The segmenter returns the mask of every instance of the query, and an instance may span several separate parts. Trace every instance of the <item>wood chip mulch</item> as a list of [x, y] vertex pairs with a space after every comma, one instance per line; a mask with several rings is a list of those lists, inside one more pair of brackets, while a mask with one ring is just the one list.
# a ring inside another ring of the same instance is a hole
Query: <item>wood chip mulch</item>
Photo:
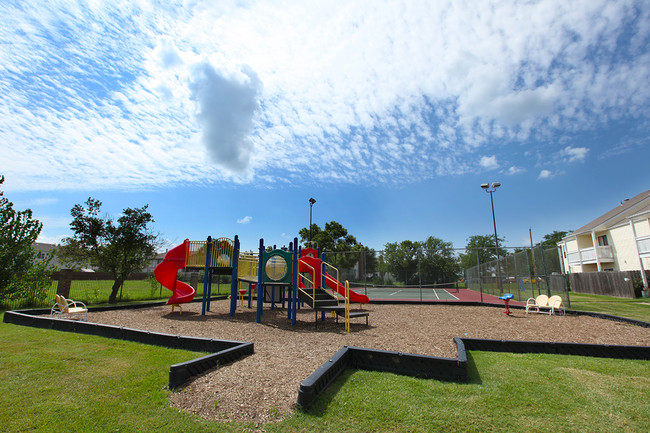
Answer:
[[453, 337], [650, 346], [650, 329], [586, 316], [551, 316], [539, 314], [527, 314], [522, 310], [513, 310], [514, 314], [507, 317], [500, 308], [445, 305], [364, 305], [364, 310], [370, 312], [368, 327], [363, 317], [352, 321], [350, 334], [346, 333], [340, 319], [338, 324], [329, 316], [315, 328], [314, 311], [307, 307], [299, 311], [296, 326], [292, 327], [285, 310], [265, 307], [261, 323], [255, 323], [255, 309], [239, 308], [232, 318], [229, 314], [229, 301], [212, 301], [211, 311], [202, 316], [200, 303], [184, 304], [182, 314], [170, 312], [170, 306], [143, 309], [96, 312], [91, 313], [89, 321], [151, 331], [198, 337], [253, 342], [255, 353], [235, 363], [218, 368], [196, 378], [183, 388], [170, 394], [171, 406], [211, 420], [266, 422], [278, 421], [295, 411], [299, 384], [345, 345], [452, 358], [457, 358]]

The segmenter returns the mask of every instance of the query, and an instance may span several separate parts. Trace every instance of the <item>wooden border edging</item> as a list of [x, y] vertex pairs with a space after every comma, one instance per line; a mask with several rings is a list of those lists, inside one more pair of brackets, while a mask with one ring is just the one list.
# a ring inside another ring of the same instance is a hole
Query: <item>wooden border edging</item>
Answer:
[[173, 389], [183, 385], [193, 377], [201, 374], [219, 365], [224, 365], [238, 360], [243, 357], [254, 353], [254, 343], [247, 342], [210, 339], [152, 332], [103, 324], [31, 315], [28, 311], [7, 311], [4, 315], [4, 322], [18, 325], [98, 336], [172, 348], [198, 352], [214, 352], [208, 355], [185, 362], [170, 366], [168, 388]]
[[519, 353], [541, 353], [609, 358], [650, 360], [650, 346], [628, 346], [549, 342], [540, 342], [462, 338], [455, 337], [454, 341], [457, 347], [458, 359], [453, 359], [344, 346], [336, 355], [301, 383], [297, 403], [303, 409], [308, 409], [336, 378], [348, 368], [389, 372], [408, 376], [460, 382], [467, 380], [467, 350]]

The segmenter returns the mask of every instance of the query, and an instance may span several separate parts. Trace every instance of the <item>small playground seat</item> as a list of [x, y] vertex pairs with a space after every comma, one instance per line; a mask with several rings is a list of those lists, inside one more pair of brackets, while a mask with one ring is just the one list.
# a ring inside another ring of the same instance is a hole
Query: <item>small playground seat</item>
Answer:
[[239, 307], [243, 307], [244, 305], [244, 298], [248, 290], [246, 289], [239, 289], [238, 292]]
[[562, 299], [559, 295], [555, 295], [550, 297], [548, 301], [548, 306], [545, 308], [549, 309], [549, 315], [557, 314], [561, 313], [561, 315], [565, 315], [565, 309], [563, 305], [562, 304]]
[[88, 310], [86, 306], [83, 302], [66, 299], [64, 296], [56, 294], [55, 297], [55, 303], [51, 309], [50, 316], [55, 316], [68, 319], [75, 319], [84, 321], [88, 321]]
[[540, 308], [548, 307], [548, 303], [549, 299], [547, 295], [540, 295], [536, 298], [529, 298], [526, 303], [525, 310], [527, 315], [531, 309], [538, 313], [540, 312]]

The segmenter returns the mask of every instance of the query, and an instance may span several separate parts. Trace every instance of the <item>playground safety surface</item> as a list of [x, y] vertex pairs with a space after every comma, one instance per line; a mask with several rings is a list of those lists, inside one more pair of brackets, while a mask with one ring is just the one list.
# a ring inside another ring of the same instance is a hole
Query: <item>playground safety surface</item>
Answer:
[[364, 305], [364, 309], [370, 312], [370, 326], [361, 320], [352, 322], [350, 334], [345, 333], [341, 322], [337, 323], [330, 317], [314, 326], [314, 311], [306, 307], [299, 311], [296, 326], [292, 327], [285, 310], [265, 308], [261, 323], [255, 323], [255, 309], [239, 308], [233, 317], [229, 316], [229, 301], [212, 301], [210, 312], [202, 316], [200, 303], [184, 304], [182, 314], [170, 312], [169, 306], [132, 310], [90, 312], [89, 321], [157, 332], [199, 337], [254, 342], [255, 353], [236, 362], [211, 371], [195, 379], [184, 388], [172, 393], [170, 397], [172, 406], [208, 419], [265, 422], [278, 420], [294, 411], [300, 383], [345, 345], [452, 358], [457, 357], [453, 337], [604, 344], [650, 346], [650, 329], [588, 316], [552, 316], [526, 313], [515, 309], [513, 315], [507, 317], [500, 308], [436, 304], [432, 305]]

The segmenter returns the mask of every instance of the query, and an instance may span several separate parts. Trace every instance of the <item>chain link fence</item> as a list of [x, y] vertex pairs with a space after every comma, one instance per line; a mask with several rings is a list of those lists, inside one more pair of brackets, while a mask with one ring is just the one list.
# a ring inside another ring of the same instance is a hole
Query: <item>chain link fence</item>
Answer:
[[[512, 293], [515, 300], [524, 302], [541, 294], [562, 296], [566, 305], [570, 307], [569, 290], [566, 277], [562, 272], [559, 253], [556, 248], [500, 248], [507, 253], [497, 259], [480, 262], [481, 257], [495, 256], [494, 249], [470, 250], [462, 249], [430, 250], [419, 248], [404, 252], [367, 250], [339, 252], [325, 252], [325, 261], [337, 269], [339, 282], [349, 281], [351, 289], [359, 291], [372, 297], [372, 290], [393, 289], [406, 292], [416, 290], [420, 293], [410, 299], [436, 299], [435, 289], [444, 289], [452, 293], [460, 289], [469, 289], [479, 293], [499, 296], [505, 293]], [[106, 275], [87, 273], [82, 276], [71, 278], [69, 297], [91, 304], [107, 303], [113, 282]], [[160, 285], [151, 274], [143, 274], [125, 281], [120, 290], [118, 301], [166, 300], [172, 293]], [[9, 309], [51, 306], [55, 294], [60, 288], [56, 277], [43, 298], [26, 302], [22, 300], [2, 302], [1, 309]], [[179, 272], [179, 279], [187, 282], [197, 289], [197, 296], [203, 293], [203, 272], [195, 273]], [[214, 275], [212, 286], [213, 295], [230, 293], [230, 276]], [[472, 266], [463, 267], [469, 260]], [[470, 258], [476, 256], [472, 264]]]
[[555, 247], [546, 248], [540, 247], [530, 248], [503, 248], [508, 253], [496, 259], [480, 263], [479, 258], [483, 250], [475, 250], [477, 264], [464, 270], [466, 287], [484, 293], [500, 296], [505, 293], [512, 293], [515, 300], [524, 302], [529, 298], [534, 298], [542, 294], [549, 296], [556, 295], [562, 296], [564, 303], [570, 308], [569, 288], [566, 275], [564, 275], [561, 262], [559, 249]]
[[[351, 288], [363, 290], [389, 287], [397, 289], [452, 289], [465, 288], [484, 294], [499, 296], [510, 292], [517, 301], [524, 302], [541, 294], [562, 296], [566, 305], [570, 308], [569, 289], [566, 276], [563, 272], [558, 248], [503, 248], [499, 258], [481, 263], [480, 257], [496, 257], [494, 248], [470, 250], [462, 249], [441, 252], [422, 249], [395, 256], [394, 252], [374, 251], [325, 252], [325, 260], [339, 270], [341, 281], [349, 280]], [[474, 266], [464, 268], [462, 264], [473, 261]]]

